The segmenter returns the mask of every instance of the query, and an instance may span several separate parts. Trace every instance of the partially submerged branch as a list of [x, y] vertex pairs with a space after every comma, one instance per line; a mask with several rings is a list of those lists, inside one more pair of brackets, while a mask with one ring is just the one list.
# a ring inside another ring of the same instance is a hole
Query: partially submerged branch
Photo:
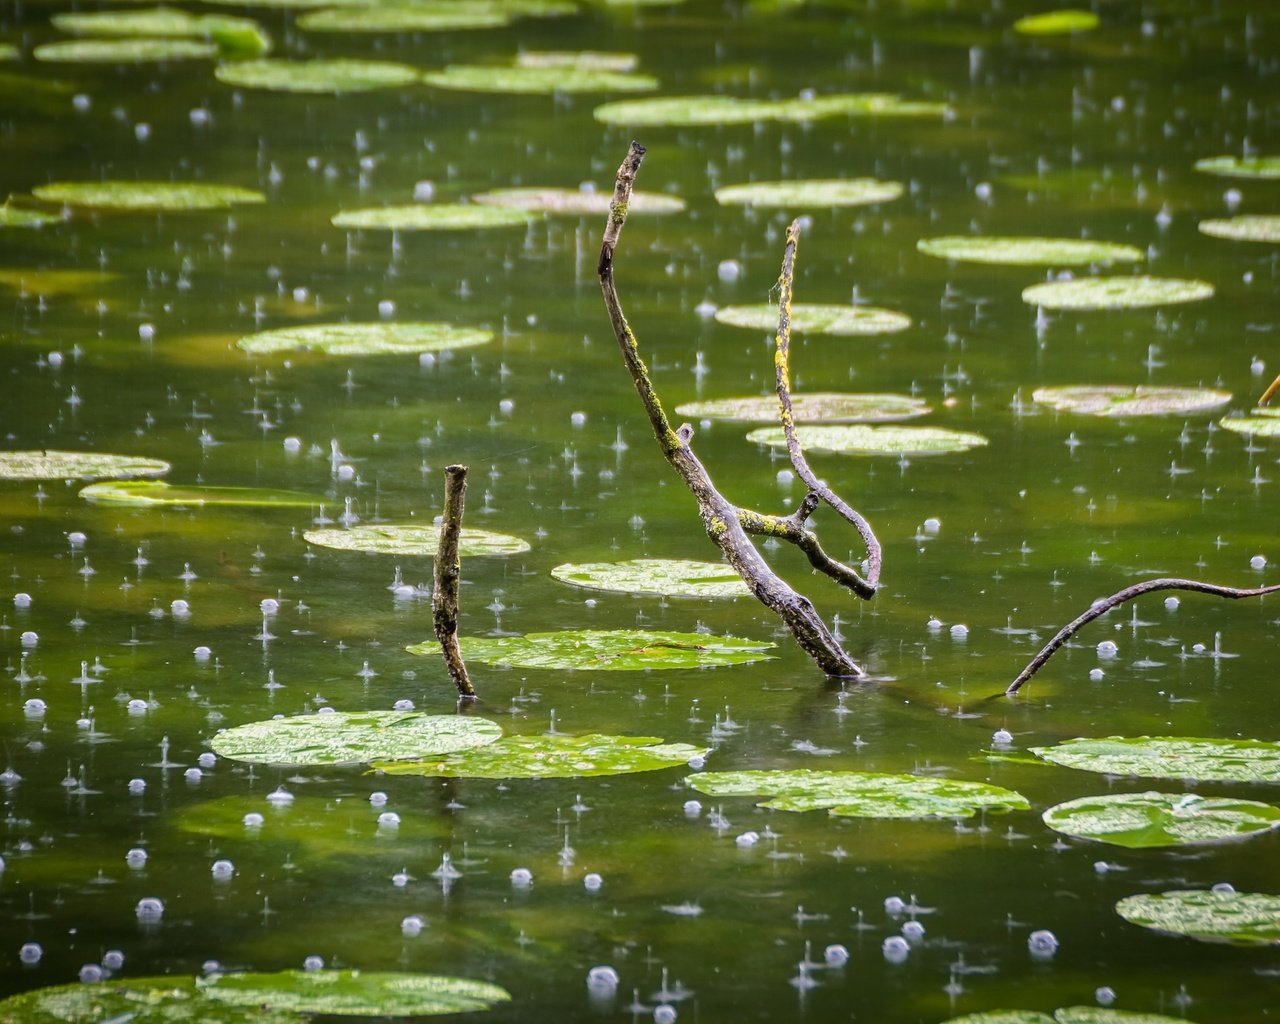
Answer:
[[1257, 405], [1264, 406], [1268, 405], [1270, 399], [1280, 391], [1280, 376], [1278, 376], [1268, 387], [1259, 399]]
[[1127, 602], [1144, 594], [1164, 590], [1181, 590], [1207, 594], [1233, 600], [1280, 592], [1280, 584], [1257, 588], [1235, 588], [1182, 578], [1159, 578], [1132, 585], [1098, 602], [1059, 631], [1018, 675], [1005, 691], [1007, 695], [1016, 694], [1023, 685], [1032, 678], [1065, 643], [1088, 623]]
[[474, 700], [476, 696], [460, 651], [457, 634], [460, 569], [459, 543], [465, 504], [467, 467], [455, 464], [445, 467], [445, 502], [438, 549], [435, 561], [432, 606], [434, 632], [441, 645], [445, 664], [462, 698]]

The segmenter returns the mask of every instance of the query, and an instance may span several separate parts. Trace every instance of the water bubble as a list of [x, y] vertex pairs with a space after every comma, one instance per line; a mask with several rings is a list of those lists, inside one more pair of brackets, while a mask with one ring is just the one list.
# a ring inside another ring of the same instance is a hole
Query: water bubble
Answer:
[[250, 829], [257, 829], [262, 827], [265, 821], [264, 816], [257, 812], [249, 812], [244, 815], [242, 822], [245, 828]]
[[128, 792], [132, 795], [140, 795], [144, 793], [147, 785], [145, 780], [140, 778], [134, 778], [129, 781], [127, 786]]
[[47, 710], [47, 706], [46, 702], [39, 698], [31, 698], [24, 702], [23, 709], [25, 714], [30, 717], [40, 717], [44, 715]]
[[126, 705], [127, 712], [133, 715], [139, 715], [144, 714], [148, 711], [148, 706], [145, 700], [138, 698], [133, 698], [128, 701]]
[[1115, 990], [1108, 986], [1101, 986], [1095, 990], [1095, 999], [1098, 1004], [1105, 1007], [1109, 1007], [1114, 1003], [1116, 996]]
[[175, 618], [182, 618], [190, 615], [190, 607], [188, 602], [183, 599], [176, 599], [171, 602], [170, 612]]
[[669, 1004], [660, 1004], [654, 1008], [653, 1013], [654, 1024], [674, 1024], [678, 1016], [676, 1008]]
[[391, 878], [394, 886], [399, 887], [405, 887], [412, 878], [407, 872], [402, 870], [394, 874]]
[[1105, 674], [1103, 670], [1096, 667], [1090, 670], [1089, 675], [1090, 680], [1095, 682], [1100, 681], [1104, 678]]
[[600, 890], [603, 885], [603, 879], [601, 875], [597, 873], [588, 873], [583, 880], [584, 888], [589, 892], [595, 892]]
[[281, 786], [267, 795], [266, 800], [274, 806], [286, 806], [291, 805], [294, 801], [294, 796]]
[[824, 961], [828, 967], [837, 968], [844, 966], [848, 961], [850, 957], [847, 947], [842, 944], [830, 944], [824, 950]]
[[375, 791], [369, 795], [369, 803], [374, 806], [383, 806], [388, 802], [388, 797], [386, 793], [382, 791]]
[[885, 960], [891, 963], [898, 964], [904, 962], [910, 954], [910, 944], [900, 936], [892, 936], [885, 939], [882, 944], [882, 954]]
[[401, 822], [400, 816], [396, 813], [391, 811], [387, 811], [379, 814], [377, 821], [379, 827], [384, 828], [393, 829], [398, 828]]
[[33, 631], [24, 631], [20, 636], [20, 642], [23, 647], [33, 647], [37, 646], [39, 639], [38, 634]]
[[202, 645], [194, 648], [193, 655], [197, 661], [208, 661], [212, 655], [211, 649], [207, 646]]
[[683, 811], [686, 817], [693, 818], [699, 817], [703, 809], [701, 803], [697, 800], [692, 799], [687, 801], [683, 805]]
[[197, 783], [202, 780], [203, 774], [201, 769], [197, 767], [192, 767], [185, 770], [184, 777], [186, 781]]
[[1109, 640], [1105, 640], [1098, 643], [1096, 650], [1099, 657], [1105, 659], [1111, 659], [1117, 656], [1119, 649], [1117, 644]]
[[956, 624], [951, 626], [950, 630], [950, 634], [953, 640], [962, 640], [966, 639], [969, 633], [969, 628], [964, 624]]
[[413, 914], [405, 917], [401, 923], [401, 931], [404, 936], [412, 938], [418, 936], [426, 925], [425, 919], [421, 915]]
[[924, 520], [922, 526], [925, 533], [935, 535], [939, 533], [941, 528], [941, 522], [939, 518], [935, 517], [929, 517]]
[[157, 922], [162, 918], [164, 911], [164, 904], [159, 898], [147, 897], [138, 901], [135, 910], [137, 918], [144, 922]]
[[125, 955], [121, 950], [113, 949], [105, 952], [102, 958], [102, 966], [107, 969], [113, 971], [118, 971], [123, 967], [125, 960]]
[[325, 965], [322, 957], [315, 955], [310, 955], [305, 958], [303, 962], [303, 970], [310, 972], [321, 971]]
[[1171, 612], [1177, 610], [1180, 605], [1180, 600], [1175, 596], [1170, 596], [1165, 599], [1164, 604], [1165, 609]]
[[13, 604], [20, 609], [26, 609], [30, 607], [32, 603], [32, 599], [29, 593], [20, 592], [15, 594], [13, 598]]
[[197, 763], [204, 769], [212, 768], [216, 763], [218, 756], [211, 752], [202, 752], [197, 759]]
[[926, 627], [932, 632], [939, 632], [943, 627], [943, 622], [935, 617], [931, 617], [926, 623]]
[[704, 300], [694, 307], [695, 314], [702, 319], [712, 319], [719, 308], [716, 304], [708, 300]]
[[148, 858], [146, 850], [139, 848], [131, 848], [126, 855], [126, 863], [131, 869], [138, 870], [142, 868], [146, 865]]
[[1028, 937], [1027, 943], [1029, 951], [1034, 959], [1045, 960], [1052, 958], [1059, 947], [1059, 942], [1055, 935], [1049, 930], [1041, 929], [1032, 932]]
[[902, 935], [911, 943], [916, 943], [922, 940], [926, 930], [921, 922], [913, 920], [904, 923], [901, 929]]
[[992, 740], [993, 745], [998, 746], [1007, 746], [1012, 744], [1013, 740], [1013, 735], [1005, 727], [997, 730], [993, 733]]
[[533, 874], [529, 869], [521, 867], [512, 870], [510, 877], [511, 884], [515, 887], [520, 888], [526, 888], [533, 884]]
[[705, 767], [705, 757], [701, 755], [692, 755], [686, 762], [689, 767], [696, 770]]
[[67, 534], [67, 542], [74, 548], [83, 547], [87, 540], [86, 534], [80, 531], [73, 531]]
[[394, 316], [396, 309], [396, 305], [393, 300], [385, 299], [379, 302], [378, 307], [379, 315], [384, 319], [389, 319]]
[[262, 614], [267, 615], [274, 615], [278, 613], [280, 605], [276, 599], [270, 598], [265, 598], [260, 603], [259, 607]]
[[[1250, 568], [1259, 571], [1265, 569], [1268, 563], [1266, 557], [1260, 554], [1259, 554], [1252, 557], [1249, 562]], [[15, 597], [15, 604], [17, 600]]]
[[886, 914], [895, 915], [901, 914], [905, 911], [906, 905], [905, 901], [899, 896], [890, 896], [885, 899], [883, 904]]
[[747, 848], [755, 846], [759, 841], [760, 837], [758, 832], [754, 831], [747, 831], [737, 836], [735, 840], [736, 845], [742, 848]]
[[296, 453], [302, 450], [302, 443], [301, 439], [295, 436], [287, 436], [282, 442], [284, 450], [289, 453]]
[[22, 963], [30, 965], [38, 963], [43, 955], [43, 948], [39, 943], [33, 942], [29, 942], [24, 944], [20, 947], [19, 954], [19, 958]]
[[585, 412], [577, 411], [572, 413], [570, 419], [572, 425], [576, 427], [581, 427], [586, 423], [587, 417]]
[[235, 873], [234, 865], [232, 861], [225, 859], [220, 859], [213, 862], [211, 869], [212, 876], [215, 880], [222, 881], [231, 879]]
[[587, 975], [587, 987], [594, 992], [606, 993], [615, 991], [620, 982], [620, 978], [617, 971], [611, 966], [605, 965], [591, 967]]
[[739, 261], [732, 259], [728, 259], [720, 262], [717, 269], [717, 273], [720, 280], [727, 283], [737, 281], [741, 275], [742, 271], [742, 266]]
[[413, 701], [409, 699], [399, 699], [394, 702], [393, 706], [393, 710], [400, 711], [413, 711], [415, 706]]
[[417, 202], [426, 202], [431, 200], [435, 194], [435, 188], [434, 183], [428, 180], [421, 180], [415, 184], [413, 192], [413, 199]]
[[1225, 894], [1233, 893], [1236, 891], [1233, 885], [1227, 882], [1219, 882], [1212, 885], [1210, 891], [1214, 893]]
[[101, 967], [97, 964], [85, 964], [80, 969], [78, 978], [81, 983], [90, 984], [96, 983], [102, 980], [104, 973]]

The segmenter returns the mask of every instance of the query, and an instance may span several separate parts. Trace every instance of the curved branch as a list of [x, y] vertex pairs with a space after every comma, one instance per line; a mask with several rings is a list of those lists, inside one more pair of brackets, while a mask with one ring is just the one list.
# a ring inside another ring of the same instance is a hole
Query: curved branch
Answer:
[[465, 503], [467, 467], [458, 463], [445, 467], [445, 501], [438, 549], [434, 566], [434, 583], [432, 599], [433, 625], [436, 636], [441, 645], [445, 664], [462, 698], [474, 700], [476, 696], [460, 651], [457, 633], [460, 568], [459, 543]]

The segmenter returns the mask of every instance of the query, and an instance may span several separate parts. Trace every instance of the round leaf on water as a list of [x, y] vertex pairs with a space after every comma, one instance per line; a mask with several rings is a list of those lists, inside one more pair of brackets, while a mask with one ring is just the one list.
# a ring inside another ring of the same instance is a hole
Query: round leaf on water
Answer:
[[1102, 739], [1075, 738], [1051, 747], [1032, 747], [1030, 751], [1050, 763], [1099, 773], [1150, 778], [1189, 779], [1205, 781], [1280, 782], [1280, 744], [1266, 741], [1170, 737], [1111, 737]]
[[79, 492], [81, 497], [93, 503], [139, 507], [175, 506], [198, 507], [211, 505], [261, 507], [313, 507], [322, 503], [323, 499], [314, 495], [261, 488], [178, 486], [155, 481], [90, 484]]
[[73, 34], [106, 37], [160, 37], [206, 39], [218, 44], [223, 51], [261, 53], [270, 48], [270, 42], [258, 23], [248, 18], [215, 15], [197, 16], [175, 8], [158, 7], [135, 10], [121, 11], [66, 12], [53, 15], [51, 21], [58, 30]]
[[425, 32], [496, 28], [509, 24], [512, 16], [491, 5], [464, 3], [434, 3], [418, 4], [392, 3], [363, 6], [341, 6], [302, 15], [297, 20], [297, 26], [304, 31], [327, 33], [382, 33]]
[[1029, 802], [1019, 793], [993, 785], [927, 776], [835, 771], [799, 770], [787, 771], [706, 772], [688, 777], [685, 782], [697, 791], [712, 796], [763, 796], [771, 798], [757, 805], [765, 808], [801, 812], [826, 808], [834, 816], [886, 818], [968, 818], [981, 810], [1000, 811], [1029, 809]]
[[1222, 239], [1271, 243], [1280, 243], [1280, 215], [1239, 215], [1231, 218], [1202, 220], [1198, 226], [1202, 234]]
[[1280, 155], [1260, 155], [1251, 157], [1222, 156], [1200, 159], [1195, 162], [1194, 167], [1197, 171], [1229, 177], [1271, 179], [1280, 177]]
[[[961, 452], [988, 445], [987, 438], [979, 434], [948, 429], [910, 426], [802, 425], [796, 427], [796, 437], [804, 449], [846, 454], [887, 455], [928, 455]], [[750, 441], [780, 448], [787, 446], [782, 427], [753, 429], [746, 437]]]
[[417, 83], [421, 74], [413, 67], [392, 62], [348, 59], [321, 59], [302, 61], [279, 59], [264, 59], [223, 64], [215, 68], [215, 77], [226, 84], [240, 87], [306, 94], [337, 94], [406, 86]]
[[162, 39], [128, 38], [124, 39], [88, 39], [47, 43], [36, 47], [32, 54], [37, 60], [56, 63], [108, 63], [125, 64], [144, 63], [191, 59], [208, 59], [217, 57], [220, 51], [215, 44], [184, 39]]
[[716, 95], [702, 95], [621, 101], [601, 105], [592, 113], [596, 120], [608, 124], [636, 127], [681, 127], [748, 124], [767, 121], [809, 121], [838, 116], [939, 116], [946, 111], [946, 105], [904, 100], [893, 94], [871, 93], [855, 93], [777, 100], [740, 99]]
[[66, 480], [75, 479], [87, 481], [111, 479], [154, 478], [170, 472], [170, 464], [162, 460], [106, 453], [46, 450], [42, 451], [0, 451], [0, 480]]
[[1189, 937], [1204, 941], [1229, 943], [1239, 945], [1280, 945], [1280, 896], [1243, 892], [1216, 892], [1205, 890], [1176, 890], [1157, 894], [1136, 895], [1120, 900], [1115, 909], [1120, 916], [1131, 923], [1164, 933]]
[[265, 202], [266, 196], [258, 191], [240, 187], [189, 182], [133, 181], [103, 181], [99, 182], [56, 182], [34, 188], [32, 193], [41, 200], [62, 203], [69, 206], [140, 212], [218, 210], [228, 209], [236, 204]]
[[1185, 1018], [1176, 1018], [1161, 1014], [1122, 1010], [1095, 1006], [1078, 1006], [1057, 1009], [1053, 1017], [1057, 1024], [1189, 1024]]
[[1134, 246], [1083, 239], [1036, 237], [968, 236], [945, 236], [919, 240], [916, 247], [920, 252], [943, 259], [987, 264], [1069, 266], [1141, 261], [1144, 253]]
[[[913, 418], [930, 413], [930, 408], [922, 399], [889, 393], [808, 393], [790, 395], [795, 423], [856, 423], [887, 422]], [[758, 422], [776, 422], [779, 418], [779, 403], [775, 395], [707, 400], [682, 404], [675, 409], [678, 416]]]
[[[861, 336], [898, 332], [912, 325], [910, 318], [898, 312], [877, 307], [824, 304], [794, 303], [791, 308], [791, 327], [793, 332], [845, 336]], [[777, 331], [779, 314], [777, 305], [763, 304], [721, 307], [716, 313], [714, 318], [721, 323], [773, 333]]]
[[1023, 1010], [994, 1010], [969, 1014], [947, 1020], [942, 1024], [1055, 1024], [1054, 1018], [1037, 1011]]
[[516, 67], [531, 68], [567, 68], [588, 70], [624, 72], [635, 71], [639, 65], [639, 56], [633, 53], [594, 51], [525, 51], [518, 54], [515, 60]]
[[659, 82], [651, 76], [636, 73], [573, 67], [545, 67], [466, 65], [450, 65], [442, 71], [424, 73], [423, 80], [428, 84], [443, 89], [495, 93], [548, 95], [562, 93], [635, 92], [657, 89]]
[[273, 973], [216, 974], [198, 980], [204, 996], [210, 1002], [250, 1009], [258, 1007], [301, 1014], [397, 1017], [436, 1015], [480, 1011], [511, 998], [505, 990], [490, 983], [454, 977], [404, 973], [323, 970], [317, 971], [284, 971]]
[[[639, 630], [578, 630], [527, 634], [523, 636], [491, 638], [470, 637], [461, 639], [461, 649], [465, 660], [521, 668], [621, 671], [699, 668], [743, 664], [772, 658], [765, 651], [774, 647], [773, 643], [704, 634]], [[439, 656], [438, 644], [431, 641], [406, 648], [412, 653]]]
[[3, 204], [0, 208], [0, 227], [39, 227], [58, 222], [63, 219], [60, 215], [41, 211], [21, 209]]
[[1133, 276], [1129, 277], [1099, 277], [1038, 284], [1024, 289], [1022, 296], [1023, 302], [1056, 310], [1130, 309], [1203, 300], [1214, 296], [1214, 285], [1198, 280]]
[[1110, 418], [1173, 414], [1186, 414], [1208, 410], [1230, 402], [1231, 392], [1204, 388], [1087, 385], [1039, 388], [1033, 392], [1033, 400], [1056, 410]]
[[1246, 435], [1268, 437], [1280, 437], [1280, 409], [1254, 408], [1249, 416], [1241, 417], [1227, 417], [1219, 420], [1219, 426], [1230, 431]]
[[[608, 214], [613, 193], [583, 191], [576, 189], [546, 187], [498, 188], [472, 196], [472, 201], [481, 204], [537, 212], [583, 215], [602, 215]], [[686, 207], [685, 201], [676, 196], [647, 192], [634, 192], [628, 205], [628, 213], [666, 214], [683, 211]]]
[[353, 229], [396, 230], [412, 231], [459, 230], [519, 226], [527, 226], [530, 216], [523, 210], [479, 204], [429, 204], [423, 203], [341, 211], [330, 219], [334, 226]]
[[1280, 808], [1256, 801], [1201, 797], [1194, 794], [1174, 794], [1147, 792], [1135, 794], [1111, 794], [1068, 801], [1047, 809], [1042, 816], [1046, 825], [1060, 833], [1128, 848], [1144, 848], [1218, 842], [1250, 836], [1280, 826]]
[[416, 759], [493, 743], [503, 734], [498, 724], [479, 717], [391, 711], [317, 713], [255, 722], [220, 732], [211, 740], [211, 750], [222, 756], [247, 762], [282, 765], [315, 765], [362, 763], [377, 760]]
[[693, 757], [707, 755], [706, 749], [682, 743], [667, 744], [655, 737], [595, 735], [569, 736], [552, 734], [539, 736], [508, 736], [489, 746], [420, 762], [376, 763], [373, 768], [388, 774], [501, 779], [526, 778], [561, 778], [616, 775], [659, 770], [685, 764]]
[[1098, 15], [1090, 11], [1074, 9], [1065, 9], [1022, 17], [1014, 22], [1013, 28], [1017, 32], [1028, 35], [1051, 35], [1076, 33], [1095, 29], [1099, 23]]
[[636, 559], [611, 563], [568, 563], [556, 566], [550, 571], [553, 577], [567, 584], [597, 590], [643, 595], [706, 598], [732, 598], [751, 595], [745, 583], [732, 568], [724, 564], [690, 560], [664, 559]]
[[272, 330], [244, 337], [237, 341], [237, 347], [252, 354], [268, 354], [286, 351], [306, 350], [344, 356], [431, 352], [472, 347], [485, 344], [493, 340], [493, 332], [485, 329], [460, 327], [444, 322], [352, 323], [313, 325]]
[[226, 1006], [210, 1002], [203, 998], [194, 979], [169, 977], [144, 977], [87, 984], [79, 983], [37, 989], [0, 1000], [0, 1024], [102, 1024], [113, 1021], [135, 1024], [299, 1024], [296, 1013], [243, 1006]]
[[903, 185], [893, 181], [882, 181], [871, 178], [759, 182], [722, 187], [715, 191], [715, 199], [722, 205], [743, 205], [776, 208], [822, 207], [841, 207], [865, 205], [890, 201], [902, 195]]
[[[437, 524], [358, 524], [349, 528], [307, 530], [302, 536], [307, 543], [340, 550], [412, 556], [434, 557], [438, 553], [440, 528]], [[515, 555], [530, 551], [530, 544], [520, 537], [478, 529], [462, 527], [458, 553], [463, 557]]]

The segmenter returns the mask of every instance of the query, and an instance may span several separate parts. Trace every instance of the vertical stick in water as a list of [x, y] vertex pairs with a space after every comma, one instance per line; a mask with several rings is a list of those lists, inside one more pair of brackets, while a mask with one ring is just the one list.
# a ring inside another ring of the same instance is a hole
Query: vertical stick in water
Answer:
[[459, 542], [465, 503], [467, 467], [456, 464], [445, 467], [445, 502], [435, 566], [432, 605], [434, 631], [441, 645], [446, 666], [462, 698], [475, 699], [476, 694], [468, 675], [460, 650], [457, 637], [458, 593], [460, 574]]

